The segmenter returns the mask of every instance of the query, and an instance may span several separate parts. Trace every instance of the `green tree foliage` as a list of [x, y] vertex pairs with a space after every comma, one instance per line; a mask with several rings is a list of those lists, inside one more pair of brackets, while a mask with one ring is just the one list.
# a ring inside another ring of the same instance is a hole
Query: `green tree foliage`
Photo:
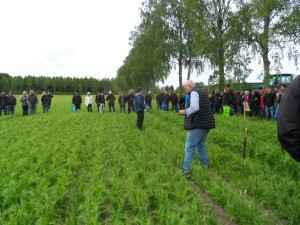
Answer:
[[161, 11], [152, 7], [152, 1], [149, 1], [148, 5], [144, 4], [141, 13], [143, 16], [142, 22], [131, 35], [130, 40], [133, 47], [124, 61], [122, 66], [118, 69], [117, 76], [117, 83], [120, 89], [126, 89], [133, 86], [143, 86], [147, 88], [154, 87], [156, 82], [163, 81], [167, 76], [170, 70], [168, 49], [165, 41], [167, 37], [162, 28], [164, 25], [161, 15], [160, 17]]
[[281, 66], [280, 62], [284, 55], [284, 50], [288, 49], [291, 55], [296, 59], [299, 54], [296, 47], [296, 51], [293, 45], [298, 42], [299, 45], [299, 24], [300, 20], [299, 7], [299, 0], [241, 0], [238, 9], [236, 22], [241, 28], [241, 33], [244, 37], [245, 41], [252, 49], [253, 56], [256, 57], [258, 54], [262, 60], [264, 68], [264, 82], [267, 82], [269, 78], [271, 62], [270, 59], [270, 53], [274, 63], [274, 68], [279, 70]]
[[200, 55], [208, 60], [208, 65], [213, 71], [210, 80], [219, 83], [219, 88], [223, 90], [226, 79], [233, 79], [239, 82], [245, 80], [251, 71], [247, 67], [250, 62], [249, 57], [245, 54], [244, 47], [239, 34], [236, 30], [236, 25], [233, 19], [235, 3], [235, 1], [227, 0], [205, 0], [201, 1], [193, 0], [188, 0], [192, 9], [193, 27], [195, 35], [197, 49]]

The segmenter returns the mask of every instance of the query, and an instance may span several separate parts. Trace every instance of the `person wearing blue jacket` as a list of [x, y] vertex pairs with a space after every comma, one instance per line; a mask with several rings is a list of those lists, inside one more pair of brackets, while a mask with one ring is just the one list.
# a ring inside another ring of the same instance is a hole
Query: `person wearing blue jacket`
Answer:
[[143, 123], [144, 119], [144, 112], [145, 108], [143, 92], [143, 88], [139, 87], [137, 90], [137, 92], [134, 97], [134, 110], [137, 114], [137, 118], [136, 127], [141, 130], [142, 130]]

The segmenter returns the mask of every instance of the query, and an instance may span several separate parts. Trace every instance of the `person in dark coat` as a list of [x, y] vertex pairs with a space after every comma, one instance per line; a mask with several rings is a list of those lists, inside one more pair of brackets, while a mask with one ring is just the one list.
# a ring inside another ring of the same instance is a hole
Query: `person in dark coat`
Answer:
[[185, 108], [185, 96], [182, 92], [180, 95], [179, 102], [179, 104], [180, 110], [184, 110]]
[[166, 92], [162, 94], [162, 103], [166, 105], [166, 109], [168, 112], [169, 108], [169, 103], [170, 99], [169, 95], [167, 91], [164, 91]]
[[227, 90], [226, 93], [226, 97], [225, 95], [226, 99], [226, 105], [231, 107], [231, 108], [233, 107], [234, 99], [234, 95], [233, 91], [230, 86], [231, 85], [227, 85], [226, 90]]
[[113, 91], [109, 91], [109, 93], [107, 97], [106, 98], [107, 103], [108, 102], [109, 110], [111, 113], [111, 111], [115, 112], [115, 104], [114, 104], [116, 99], [112, 92]]
[[50, 95], [46, 95], [48, 94], [44, 91], [43, 91], [41, 99], [43, 111], [44, 113], [47, 112], [48, 114], [49, 110], [49, 106], [51, 97]]
[[49, 111], [51, 106], [53, 95], [49, 90], [47, 93], [49, 101], [49, 105], [48, 110]]
[[38, 103], [38, 98], [34, 91], [32, 90], [30, 90], [30, 92], [28, 96], [28, 98], [30, 109], [30, 114], [32, 115], [36, 113], [36, 107]]
[[95, 102], [97, 105], [97, 110], [99, 113], [100, 101], [99, 103], [100, 99], [99, 99], [101, 95], [101, 93], [100, 89], [95, 97]]
[[300, 76], [297, 76], [289, 86], [282, 97], [280, 104], [280, 108], [278, 118], [278, 138], [282, 146], [290, 155], [294, 159], [300, 163]]
[[146, 109], [144, 102], [143, 89], [144, 88], [140, 87], [137, 89], [137, 93], [135, 94], [134, 101], [134, 110], [137, 114], [137, 118], [136, 127], [141, 130], [142, 130], [142, 128], [144, 120], [144, 113], [145, 107]]
[[6, 92], [2, 92], [0, 96], [0, 115], [2, 115], [2, 110], [5, 116], [6, 114], [7, 116], [7, 111], [8, 99], [5, 93]]
[[9, 91], [9, 93], [7, 97], [7, 112], [8, 116], [9, 114], [13, 115], [14, 113], [15, 108], [17, 101], [16, 102], [16, 97], [14, 96], [12, 91]]
[[80, 110], [81, 109], [82, 97], [81, 97], [79, 92], [76, 92], [72, 99], [72, 104], [74, 104], [76, 108], [76, 110]]
[[220, 94], [218, 89], [216, 89], [215, 92], [213, 102], [213, 114], [218, 113], [216, 114], [220, 114], [220, 110], [222, 103], [222, 96]]
[[195, 83], [191, 80], [187, 80], [184, 85], [185, 90], [188, 94], [189, 98], [186, 110], [180, 110], [178, 114], [184, 117], [184, 129], [187, 130], [187, 137], [185, 151], [185, 157], [182, 171], [183, 175], [189, 176], [190, 172], [190, 164], [194, 156], [194, 152], [197, 147], [199, 154], [199, 158], [203, 168], [207, 168], [209, 163], [208, 157], [206, 151], [206, 139], [210, 129], [215, 128], [215, 122], [213, 114], [210, 106], [210, 102], [207, 93], [200, 89], [196, 87]]
[[156, 97], [157, 105], [157, 109], [162, 109], [162, 94], [163, 96], [162, 92], [159, 92]]
[[145, 97], [145, 102], [152, 110], [152, 96], [151, 91], [148, 91], [148, 92]]
[[120, 106], [120, 112], [124, 112], [125, 113], [126, 98], [126, 97], [124, 92], [123, 91], [119, 97], [118, 102]]
[[242, 104], [241, 96], [242, 98], [241, 91], [242, 90], [238, 89], [237, 90], [234, 95], [235, 96], [234, 99], [234, 108], [235, 112], [243, 113], [242, 110], [242, 106], [241, 102]]
[[99, 103], [99, 108], [98, 112], [101, 114], [103, 114], [105, 105], [105, 98], [104, 93], [102, 90], [101, 92], [99, 91], [100, 94], [97, 95], [97, 106]]
[[128, 105], [128, 114], [132, 111], [134, 111], [133, 106], [134, 99], [134, 95], [131, 89], [130, 91], [129, 89], [128, 94], [126, 97], [126, 101]]
[[250, 103], [249, 105], [251, 110], [249, 114], [251, 115], [249, 116], [252, 116], [254, 112], [254, 116], [258, 116], [259, 115], [260, 99], [260, 95], [256, 90], [255, 88], [252, 88], [252, 91], [250, 95], [249, 96], [249, 103]]
[[267, 92], [264, 96], [264, 100], [265, 110], [266, 115], [265, 119], [268, 120], [271, 118], [273, 119], [274, 117], [274, 109], [275, 95], [276, 94], [272, 93], [270, 86], [268, 89], [267, 87]]
[[172, 110], [176, 110], [176, 107], [178, 103], [178, 97], [175, 90], [174, 90], [171, 96], [171, 97], [170, 101], [171, 99], [172, 109], [170, 110], [174, 111]]

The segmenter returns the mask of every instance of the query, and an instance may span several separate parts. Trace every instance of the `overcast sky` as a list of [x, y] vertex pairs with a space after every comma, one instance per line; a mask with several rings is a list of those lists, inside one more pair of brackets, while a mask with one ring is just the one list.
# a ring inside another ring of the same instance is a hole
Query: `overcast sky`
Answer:
[[91, 76], [99, 78], [104, 77], [114, 77], [118, 68], [121, 66], [130, 49], [129, 40], [130, 32], [140, 23], [139, 10], [142, 0], [1, 0], [0, 3], [0, 72], [5, 72], [11, 75], [31, 75], [62, 76]]
[[[142, 0], [0, 0], [0, 72], [8, 73], [13, 76], [21, 75], [48, 76], [93, 77], [101, 79], [105, 77], [109, 78], [116, 77], [116, 71], [121, 66], [131, 47], [129, 44], [130, 31], [140, 24], [139, 9]], [[178, 86], [178, 78], [177, 71], [173, 71], [167, 80], [164, 85], [171, 85]], [[200, 77], [192, 76], [192, 79], [207, 83], [208, 76], [210, 72], [208, 71], [203, 73]], [[256, 71], [248, 80], [253, 82], [257, 76], [257, 71], [262, 70], [262, 66], [255, 65]], [[291, 64], [287, 64], [289, 69], [283, 71], [297, 73], [295, 68]], [[182, 80], [185, 80], [186, 74], [185, 72]]]

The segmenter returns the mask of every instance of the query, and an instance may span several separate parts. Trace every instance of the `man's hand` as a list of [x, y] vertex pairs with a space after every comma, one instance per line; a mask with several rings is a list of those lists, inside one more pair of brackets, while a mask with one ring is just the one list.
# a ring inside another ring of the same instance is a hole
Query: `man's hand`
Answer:
[[185, 110], [180, 110], [178, 113], [178, 115], [183, 116], [185, 115]]

